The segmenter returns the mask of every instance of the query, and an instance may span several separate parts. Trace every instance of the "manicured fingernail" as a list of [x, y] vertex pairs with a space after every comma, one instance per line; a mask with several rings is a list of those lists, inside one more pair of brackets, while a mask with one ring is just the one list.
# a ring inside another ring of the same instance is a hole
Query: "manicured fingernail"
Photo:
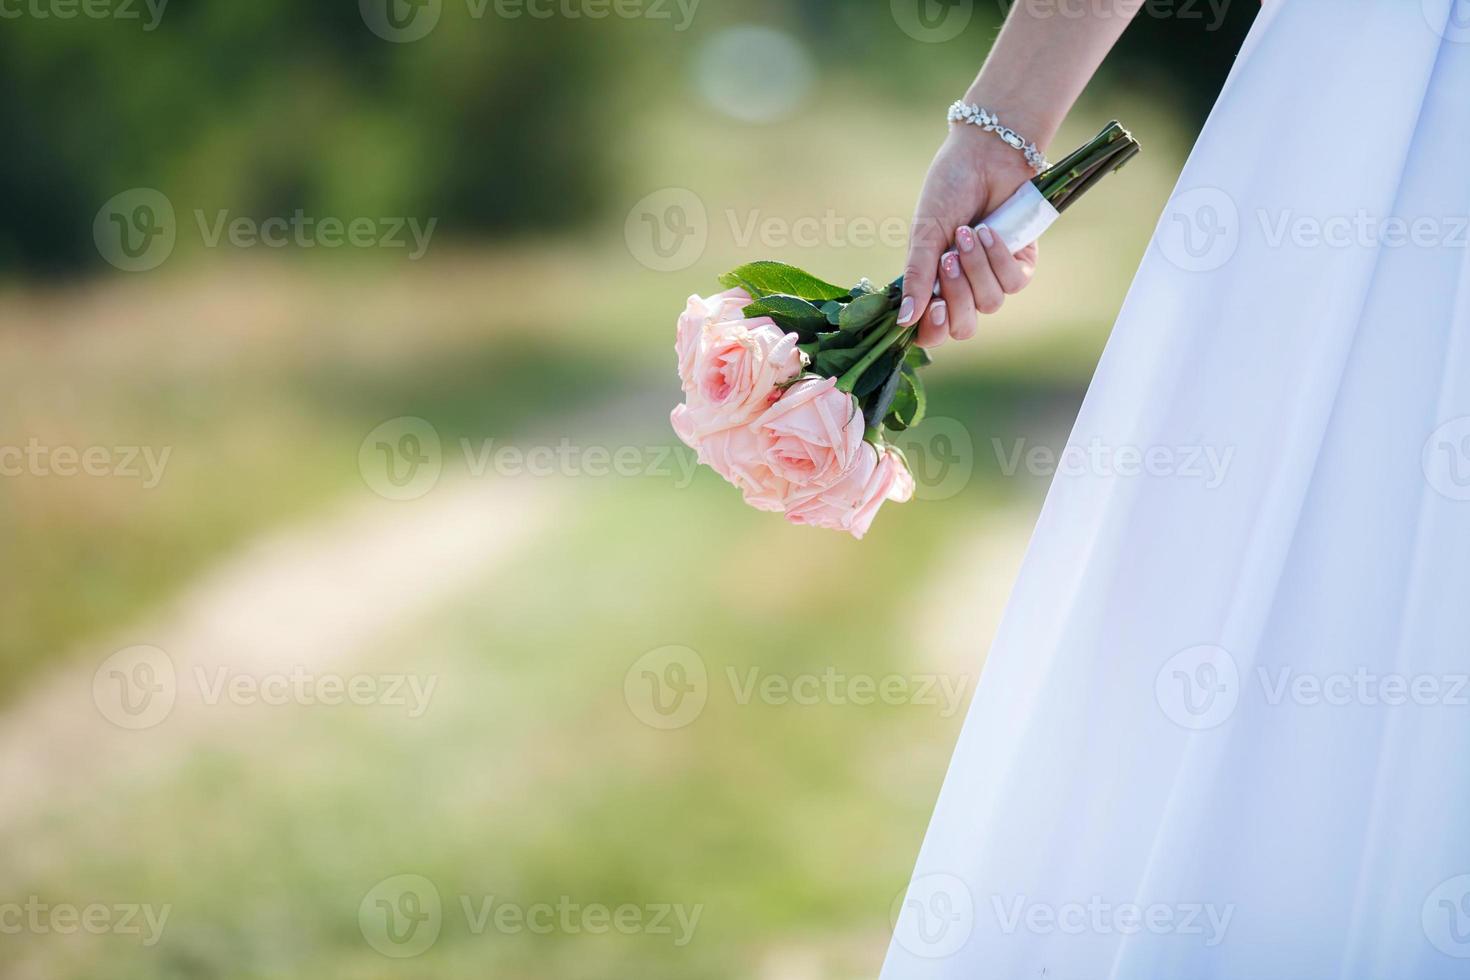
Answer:
[[904, 297], [899, 310], [898, 323], [905, 326], [909, 324], [913, 316], [914, 308], [914, 300], [910, 297]]
[[949, 278], [954, 279], [959, 277], [960, 271], [957, 254], [953, 252], [949, 252], [942, 255], [941, 264], [945, 274]]
[[945, 325], [947, 317], [947, 305], [942, 301], [931, 304], [931, 318], [935, 325], [940, 326]]
[[974, 249], [975, 245], [975, 239], [971, 229], [967, 226], [963, 226], [956, 230], [956, 240], [961, 250], [968, 253]]
[[983, 224], [977, 227], [976, 231], [981, 241], [986, 248], [991, 247], [994, 243], [994, 237], [990, 229]]

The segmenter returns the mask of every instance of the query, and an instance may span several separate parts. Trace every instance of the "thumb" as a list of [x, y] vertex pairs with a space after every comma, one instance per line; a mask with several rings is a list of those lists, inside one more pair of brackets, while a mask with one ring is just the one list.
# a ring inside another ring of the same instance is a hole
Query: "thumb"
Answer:
[[918, 216], [912, 225], [908, 255], [904, 271], [902, 299], [898, 321], [899, 326], [907, 326], [918, 322], [932, 300], [939, 259], [948, 242], [944, 223], [938, 218]]

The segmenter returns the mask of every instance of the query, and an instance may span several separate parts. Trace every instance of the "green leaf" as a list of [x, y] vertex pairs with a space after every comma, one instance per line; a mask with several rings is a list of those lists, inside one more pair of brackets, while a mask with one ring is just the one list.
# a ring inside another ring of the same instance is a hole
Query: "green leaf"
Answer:
[[828, 327], [827, 319], [815, 305], [797, 297], [779, 294], [775, 294], [756, 300], [743, 308], [743, 312], [748, 317], [768, 316], [784, 331], [797, 333], [802, 342], [814, 340], [818, 332]]
[[916, 345], [909, 348], [905, 358], [906, 363], [914, 368], [929, 366], [933, 363], [933, 359], [926, 349], [919, 347]]
[[893, 365], [887, 377], [875, 398], [869, 404], [864, 416], [866, 426], [870, 428], [876, 426], [888, 413], [894, 402], [903, 375], [901, 359], [884, 358], [883, 360], [892, 360]]
[[855, 347], [862, 343], [863, 338], [860, 334], [837, 331], [831, 331], [822, 334], [817, 338], [820, 350], [828, 350], [845, 349]]
[[843, 332], [861, 332], [876, 323], [889, 308], [888, 297], [884, 294], [868, 294], [857, 298], [842, 308], [839, 317], [838, 324]]
[[899, 348], [894, 348], [877, 359], [866, 369], [853, 387], [853, 395], [861, 399], [876, 390], [886, 382], [899, 365], [903, 355]]
[[910, 421], [916, 410], [913, 388], [901, 381], [895, 393], [895, 397], [884, 420], [885, 426], [896, 431], [902, 431], [909, 428]]
[[894, 429], [899, 431], [918, 425], [924, 417], [927, 399], [922, 380], [906, 360], [899, 372], [901, 378], [889, 413], [885, 419], [885, 424]]
[[923, 419], [927, 410], [927, 395], [924, 381], [921, 375], [911, 366], [905, 365], [904, 371], [905, 383], [913, 392], [915, 403], [915, 408], [907, 423], [911, 426], [917, 426]]
[[828, 301], [821, 306], [821, 309], [828, 321], [829, 325], [834, 327], [838, 326], [843, 304], [835, 301]]
[[778, 294], [788, 295], [815, 302], [848, 298], [850, 291], [823, 281], [796, 267], [773, 261], [757, 261], [739, 267], [719, 277], [719, 281], [728, 288], [743, 288], [756, 299]]
[[820, 352], [813, 358], [811, 369], [816, 373], [825, 377], [839, 377], [858, 363], [867, 351], [860, 349], [832, 349]]

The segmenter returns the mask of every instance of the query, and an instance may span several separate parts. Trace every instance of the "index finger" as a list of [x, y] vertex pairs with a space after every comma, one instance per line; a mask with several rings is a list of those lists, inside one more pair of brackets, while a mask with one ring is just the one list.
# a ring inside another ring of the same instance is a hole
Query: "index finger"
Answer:
[[942, 223], [934, 218], [915, 218], [911, 231], [909, 251], [904, 272], [902, 301], [900, 307], [898, 322], [899, 326], [907, 326], [917, 322], [923, 315], [933, 297], [939, 258], [948, 242]]

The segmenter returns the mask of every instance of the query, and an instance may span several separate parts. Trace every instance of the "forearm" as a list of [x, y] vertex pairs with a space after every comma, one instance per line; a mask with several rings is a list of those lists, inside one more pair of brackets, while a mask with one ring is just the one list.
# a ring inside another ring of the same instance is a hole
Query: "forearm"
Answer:
[[1069, 109], [1145, 0], [1103, 0], [1099, 2], [1073, 3], [1068, 0], [1017, 0], [976, 80], [967, 91], [964, 99], [997, 112], [1002, 122], [1043, 148], [1051, 142]]

